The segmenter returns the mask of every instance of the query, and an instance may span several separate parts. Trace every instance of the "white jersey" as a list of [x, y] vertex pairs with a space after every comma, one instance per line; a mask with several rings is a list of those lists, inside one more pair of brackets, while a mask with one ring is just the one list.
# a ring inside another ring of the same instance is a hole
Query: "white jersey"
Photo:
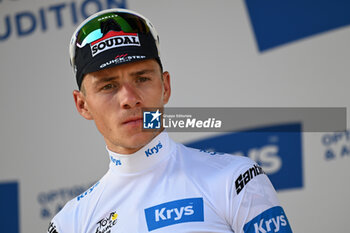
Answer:
[[96, 184], [76, 198], [68, 202], [65, 206], [51, 221], [48, 233], [137, 233], [150, 232], [157, 233], [174, 232], [178, 233], [211, 232], [219, 233], [230, 232], [238, 233], [243, 232], [257, 233], [276, 232], [291, 232], [287, 218], [278, 200], [274, 189], [268, 178], [257, 164], [246, 157], [202, 151], [186, 147], [171, 140], [165, 131], [156, 137], [148, 144], [134, 154], [123, 155], [108, 151], [110, 158], [109, 170]]

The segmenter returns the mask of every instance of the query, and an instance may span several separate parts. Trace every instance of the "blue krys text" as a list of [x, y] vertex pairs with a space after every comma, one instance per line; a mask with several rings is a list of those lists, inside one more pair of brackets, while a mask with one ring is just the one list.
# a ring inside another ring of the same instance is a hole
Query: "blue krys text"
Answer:
[[195, 222], [204, 221], [203, 204], [203, 198], [190, 198], [188, 199], [183, 199], [165, 203], [145, 209], [145, 215], [148, 228], [149, 231], [164, 227], [171, 225], [188, 222]]
[[77, 197], [77, 201], [81, 200], [83, 198], [92, 192], [95, 188], [95, 187], [99, 185], [100, 181], [99, 181], [83, 193], [81, 194]]
[[112, 156], [110, 156], [111, 161], [117, 166], [122, 165], [121, 161], [116, 159]]
[[273, 232], [288, 233], [292, 233], [289, 223], [282, 207], [278, 206], [269, 209], [265, 211], [253, 219], [244, 226], [244, 233], [266, 233]]
[[46, 32], [50, 28], [62, 28], [64, 25], [69, 24], [74, 25], [93, 14], [104, 9], [115, 8], [126, 8], [126, 0], [83, 0], [81, 1], [74, 1], [57, 3], [49, 6], [41, 7], [37, 10], [33, 9], [17, 12], [18, 13], [4, 15], [0, 22], [0, 43], [10, 39], [15, 34], [19, 37], [29, 36], [39, 30], [42, 32]]
[[154, 154], [157, 154], [162, 147], [163, 147], [160, 141], [158, 144], [151, 148], [149, 148], [146, 150], [145, 151], [146, 156], [148, 157]]

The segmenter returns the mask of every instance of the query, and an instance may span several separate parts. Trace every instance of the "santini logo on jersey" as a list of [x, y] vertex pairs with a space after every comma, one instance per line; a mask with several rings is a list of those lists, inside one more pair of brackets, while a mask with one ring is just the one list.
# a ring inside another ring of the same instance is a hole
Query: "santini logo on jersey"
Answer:
[[190, 198], [188, 199], [183, 199], [165, 203], [152, 207], [145, 209], [145, 215], [147, 223], [148, 229], [150, 231], [160, 228], [175, 224], [187, 222], [191, 222], [204, 221], [203, 204], [203, 198]]
[[235, 182], [236, 191], [237, 195], [241, 192], [246, 184], [252, 179], [256, 176], [261, 174], [265, 174], [263, 170], [260, 166], [255, 165], [251, 168], [250, 168], [245, 172], [238, 177]]
[[107, 50], [118, 47], [129, 46], [140, 46], [140, 43], [139, 38], [137, 33], [126, 33], [122, 32], [110, 31], [105, 36], [98, 40], [91, 43], [91, 46], [90, 44], [92, 55], [93, 57], [98, 54]]
[[292, 233], [291, 229], [288, 222], [287, 218], [281, 206], [276, 206], [265, 211], [256, 217], [246, 224], [245, 223], [244, 229], [243, 227], [245, 233], [264, 233], [275, 232]]
[[50, 222], [50, 223], [47, 233], [58, 233], [58, 232], [56, 228], [56, 227], [53, 222]]
[[145, 151], [146, 156], [149, 157], [150, 155], [157, 154], [162, 147], [163, 147], [160, 141], [159, 142], [156, 146], [155, 146], [151, 148], [149, 148], [146, 150]]

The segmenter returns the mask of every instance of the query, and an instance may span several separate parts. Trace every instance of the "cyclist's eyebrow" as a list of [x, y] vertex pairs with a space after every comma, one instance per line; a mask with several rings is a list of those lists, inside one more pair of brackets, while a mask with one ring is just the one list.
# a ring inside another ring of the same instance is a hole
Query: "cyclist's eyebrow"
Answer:
[[155, 70], [153, 69], [144, 69], [142, 70], [141, 70], [130, 73], [131, 76], [138, 76], [151, 73], [155, 73]]
[[[119, 76], [104, 76], [100, 75], [102, 76], [94, 76], [93, 85], [96, 86], [101, 85], [99, 84], [104, 83], [117, 80], [119, 79]], [[151, 69], [147, 68], [148, 69], [143, 69], [131, 72], [129, 75], [133, 77], [135, 77], [147, 74], [151, 74], [156, 72], [155, 69]]]
[[112, 81], [119, 78], [118, 76], [114, 77], [107, 76], [105, 77], [99, 77], [95, 79], [97, 81], [94, 81], [94, 85], [98, 85], [98, 84], [107, 82]]

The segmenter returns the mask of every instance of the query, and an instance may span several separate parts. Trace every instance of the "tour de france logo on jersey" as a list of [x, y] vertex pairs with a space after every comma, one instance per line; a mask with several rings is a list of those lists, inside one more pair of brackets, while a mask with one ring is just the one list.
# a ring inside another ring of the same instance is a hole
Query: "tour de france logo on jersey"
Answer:
[[160, 110], [158, 109], [155, 111], [144, 111], [143, 114], [143, 129], [160, 129], [161, 127], [161, 117], [162, 113], [158, 111]]
[[116, 212], [112, 212], [106, 217], [100, 220], [97, 224], [98, 226], [95, 232], [98, 233], [105, 233], [110, 232], [110, 229], [117, 223], [117, 219], [118, 215]]

